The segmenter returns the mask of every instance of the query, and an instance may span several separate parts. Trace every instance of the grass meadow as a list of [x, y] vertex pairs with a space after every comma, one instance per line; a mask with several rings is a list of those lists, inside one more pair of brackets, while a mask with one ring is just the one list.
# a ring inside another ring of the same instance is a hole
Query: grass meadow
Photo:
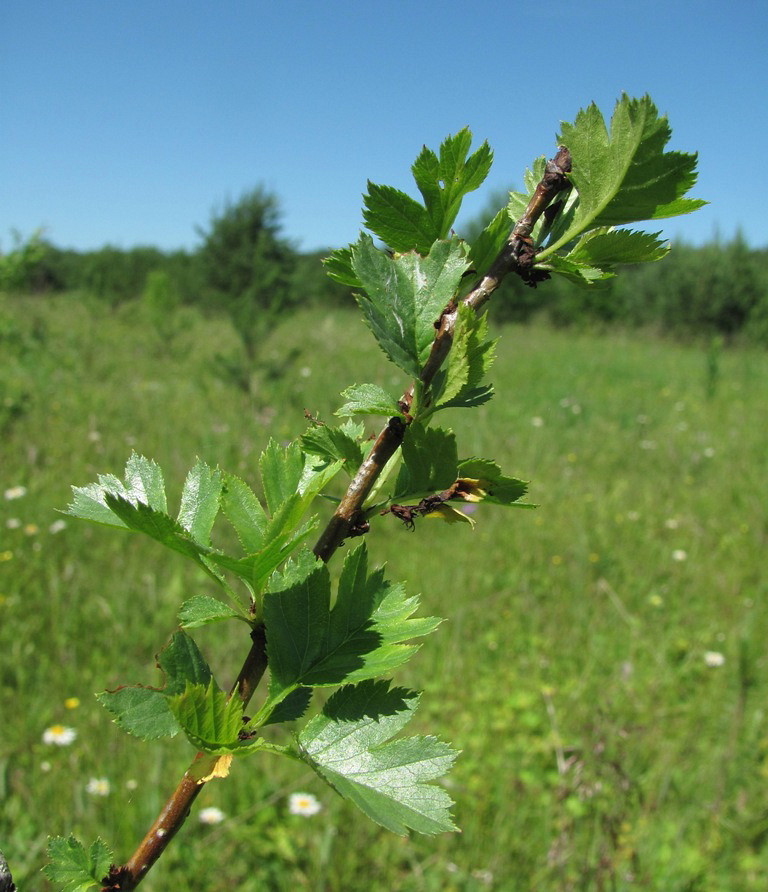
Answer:
[[[390, 516], [375, 523], [367, 539], [373, 558], [423, 597], [422, 612], [448, 618], [396, 680], [426, 692], [410, 732], [432, 732], [463, 750], [449, 781], [461, 834], [403, 839], [381, 830], [301, 768], [265, 754], [235, 765], [231, 779], [206, 785], [195, 811], [142, 889], [463, 892], [478, 890], [765, 890], [768, 886], [768, 590], [766, 558], [768, 354], [744, 349], [709, 350], [636, 334], [567, 332], [535, 327], [503, 327], [493, 378], [498, 395], [483, 408], [444, 419], [459, 434], [460, 454], [493, 456], [507, 472], [530, 480], [535, 511], [481, 507], [474, 531], [425, 519], [410, 533]], [[235, 355], [239, 344], [228, 324], [181, 310], [163, 339], [135, 304], [111, 311], [74, 295], [45, 299], [5, 298], [0, 307], [0, 842], [21, 891], [47, 889], [40, 872], [47, 835], [103, 836], [121, 861], [129, 855], [188, 763], [192, 751], [182, 739], [145, 744], [119, 732], [92, 693], [124, 683], [159, 684], [153, 657], [173, 632], [181, 600], [214, 591], [211, 581], [151, 540], [84, 524], [55, 513], [69, 502], [69, 488], [121, 470], [132, 449], [154, 458], [164, 470], [172, 506], [196, 455], [253, 480], [258, 454], [270, 436], [286, 441], [304, 430], [303, 410], [329, 419], [344, 386], [369, 381], [401, 388], [356, 314], [313, 310], [293, 316], [265, 343], [251, 396], [216, 372], [216, 354]], [[234, 677], [248, 648], [238, 623], [200, 630], [196, 636], [222, 683]], [[288, 796], [298, 790], [315, 795], [323, 809], [311, 818], [289, 813]], [[75, 729], [77, 737], [68, 747], [43, 743], [44, 729], [57, 724]], [[224, 821], [204, 826], [197, 812], [208, 805], [222, 809]]]

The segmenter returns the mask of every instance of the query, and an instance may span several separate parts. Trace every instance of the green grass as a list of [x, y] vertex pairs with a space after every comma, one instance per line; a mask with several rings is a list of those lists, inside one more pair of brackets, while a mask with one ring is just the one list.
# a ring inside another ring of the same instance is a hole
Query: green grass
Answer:
[[[462, 453], [493, 456], [507, 472], [530, 479], [535, 511], [480, 508], [475, 531], [424, 519], [411, 534], [390, 516], [377, 522], [368, 538], [373, 557], [424, 597], [422, 611], [449, 618], [396, 680], [425, 690], [415, 729], [449, 739], [463, 752], [449, 781], [462, 834], [402, 840], [381, 830], [296, 766], [263, 755], [235, 766], [232, 779], [207, 785], [199, 805], [218, 805], [229, 817], [212, 829], [191, 818], [142, 889], [266, 890], [764, 890], [768, 884], [768, 759], [766, 635], [766, 405], [768, 401], [768, 358], [764, 353], [725, 349], [708, 379], [706, 350], [637, 336], [574, 334], [539, 328], [506, 328], [492, 377], [498, 396], [481, 410], [451, 415]], [[216, 352], [234, 353], [238, 342], [226, 325], [183, 312], [170, 345], [145, 329], [137, 306], [111, 313], [70, 296], [0, 302], [1, 491], [22, 484], [28, 493], [17, 500], [0, 499], [0, 843], [21, 890], [46, 889], [39, 873], [47, 835], [75, 833], [87, 841], [101, 833], [121, 860], [129, 855], [191, 757], [184, 741], [145, 745], [118, 732], [92, 694], [125, 683], [158, 683], [152, 658], [173, 630], [180, 600], [213, 590], [209, 581], [150, 541], [70, 521], [58, 534], [48, 530], [69, 498], [69, 486], [120, 471], [133, 448], [162, 465], [173, 502], [196, 455], [251, 478], [268, 436], [286, 441], [304, 429], [303, 409], [327, 418], [339, 404], [338, 390], [356, 381], [401, 387], [355, 314], [305, 312], [282, 326], [264, 347], [263, 364], [251, 397], [211, 372]], [[247, 648], [239, 628], [205, 629], [197, 635], [221, 681], [234, 677]], [[309, 820], [287, 814], [287, 796], [298, 789], [318, 795], [324, 811]], [[40, 736], [54, 722], [76, 727], [78, 738], [70, 747], [46, 747]], [[112, 793], [100, 799], [84, 791], [91, 777], [108, 777]], [[725, 655], [720, 668], [704, 663], [709, 650]]]

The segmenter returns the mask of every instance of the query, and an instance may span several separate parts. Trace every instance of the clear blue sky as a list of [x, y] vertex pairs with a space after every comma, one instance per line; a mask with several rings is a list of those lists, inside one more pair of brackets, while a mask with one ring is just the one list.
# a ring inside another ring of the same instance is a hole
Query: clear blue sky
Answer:
[[0, 246], [8, 250], [11, 227], [27, 235], [40, 226], [55, 244], [79, 249], [150, 244], [166, 249], [194, 246], [214, 207], [261, 182], [280, 197], [285, 231], [303, 250], [342, 245], [356, 238], [361, 225], [360, 206], [367, 179], [412, 191], [409, 167], [423, 143], [436, 147], [445, 135], [469, 125], [477, 142], [487, 139], [496, 153], [488, 185], [467, 205], [467, 217], [484, 206], [490, 191], [519, 185], [524, 168], [540, 153], [552, 154], [558, 125], [594, 99], [607, 117], [621, 91], [637, 96], [648, 92], [673, 126], [671, 148], [699, 152], [700, 178], [692, 195], [712, 203], [691, 216], [667, 222], [663, 233], [697, 243], [741, 229], [752, 246], [768, 246], [764, 161], [768, 137], [768, 4], [766, 0], [722, 2], [594, 0], [549, 0], [545, 3], [473, 2], [296, 0], [3, 0], [0, 4], [1, 166]]

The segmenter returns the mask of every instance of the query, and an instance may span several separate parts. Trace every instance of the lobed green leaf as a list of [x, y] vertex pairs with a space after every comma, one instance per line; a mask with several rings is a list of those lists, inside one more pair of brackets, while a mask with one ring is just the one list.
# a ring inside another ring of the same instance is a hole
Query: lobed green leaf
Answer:
[[226, 473], [223, 478], [221, 504], [224, 514], [234, 529], [245, 552], [251, 554], [258, 552], [263, 546], [269, 521], [262, 505], [247, 483], [234, 475]]
[[594, 103], [577, 115], [573, 124], [563, 123], [557, 140], [567, 147], [571, 155], [572, 169], [569, 178], [578, 194], [571, 223], [565, 232], [541, 253], [542, 260], [587, 230], [607, 226], [616, 226], [646, 220], [654, 220], [688, 213], [702, 206], [706, 202], [683, 197], [696, 182], [696, 154], [663, 151], [672, 134], [666, 117], [661, 117], [650, 98], [632, 99], [624, 95], [616, 104], [608, 131], [602, 115]]
[[456, 239], [434, 242], [426, 258], [414, 253], [391, 257], [377, 249], [369, 236], [362, 235], [359, 242], [352, 246], [352, 264], [365, 292], [356, 296], [366, 322], [386, 355], [407, 374], [418, 377], [435, 335], [434, 324], [445, 307], [455, 294], [468, 264], [463, 243]]
[[84, 892], [95, 887], [101, 888], [114, 860], [113, 853], [101, 839], [97, 838], [86, 851], [82, 843], [73, 836], [48, 838], [47, 851], [50, 862], [43, 867], [43, 873], [60, 892]]
[[429, 214], [425, 208], [405, 193], [392, 187], [376, 185], [368, 181], [368, 190], [364, 198], [363, 218], [367, 227], [378, 236], [394, 251], [403, 253], [413, 250], [421, 254], [427, 254], [434, 241], [440, 237]]
[[457, 755], [449, 746], [431, 737], [390, 740], [411, 718], [418, 704], [418, 694], [399, 688], [390, 689], [388, 681], [364, 681], [359, 684], [344, 686], [328, 700], [322, 712], [311, 720], [297, 738], [301, 755], [315, 771], [343, 797], [352, 801], [375, 822], [395, 833], [406, 834], [408, 829], [427, 834], [456, 830], [450, 815], [452, 800], [444, 789], [431, 783], [447, 772]]
[[264, 597], [264, 617], [270, 673], [269, 695], [271, 708], [297, 687], [331, 686], [379, 676], [390, 672], [408, 659], [418, 647], [403, 643], [432, 632], [440, 622], [437, 618], [411, 618], [418, 606], [418, 598], [406, 596], [403, 587], [386, 581], [381, 570], [368, 573], [367, 549], [363, 543], [346, 557], [339, 580], [337, 596], [332, 609], [330, 576], [327, 567], [309, 552], [302, 552], [271, 579]]
[[[379, 236], [392, 251], [402, 253], [413, 251], [425, 255], [429, 253], [434, 242], [448, 237], [461, 205], [463, 197], [480, 186], [490, 170], [493, 154], [486, 141], [472, 155], [468, 155], [472, 139], [470, 131], [465, 128], [454, 135], [446, 138], [440, 146], [439, 155], [425, 146], [412, 166], [414, 180], [424, 200], [424, 206], [405, 193], [395, 188], [368, 183], [368, 189], [364, 199], [364, 221], [369, 230]], [[329, 258], [328, 270], [332, 277], [354, 286], [355, 271], [350, 274], [346, 265], [347, 257], [339, 252]]]

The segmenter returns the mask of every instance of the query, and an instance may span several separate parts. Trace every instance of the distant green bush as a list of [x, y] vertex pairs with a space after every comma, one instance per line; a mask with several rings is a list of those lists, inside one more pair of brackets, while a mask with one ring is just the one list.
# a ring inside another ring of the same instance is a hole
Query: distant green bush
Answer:
[[212, 213], [208, 228], [197, 230], [203, 241], [196, 255], [205, 304], [229, 316], [250, 361], [256, 356], [261, 339], [280, 314], [296, 300], [290, 288], [296, 253], [292, 245], [281, 234], [280, 210], [277, 198], [258, 186]]
[[37, 285], [40, 274], [40, 267], [44, 254], [44, 246], [39, 229], [25, 240], [17, 230], [12, 231], [13, 249], [6, 253], [0, 252], [0, 292], [20, 292], [30, 290], [38, 290]]

